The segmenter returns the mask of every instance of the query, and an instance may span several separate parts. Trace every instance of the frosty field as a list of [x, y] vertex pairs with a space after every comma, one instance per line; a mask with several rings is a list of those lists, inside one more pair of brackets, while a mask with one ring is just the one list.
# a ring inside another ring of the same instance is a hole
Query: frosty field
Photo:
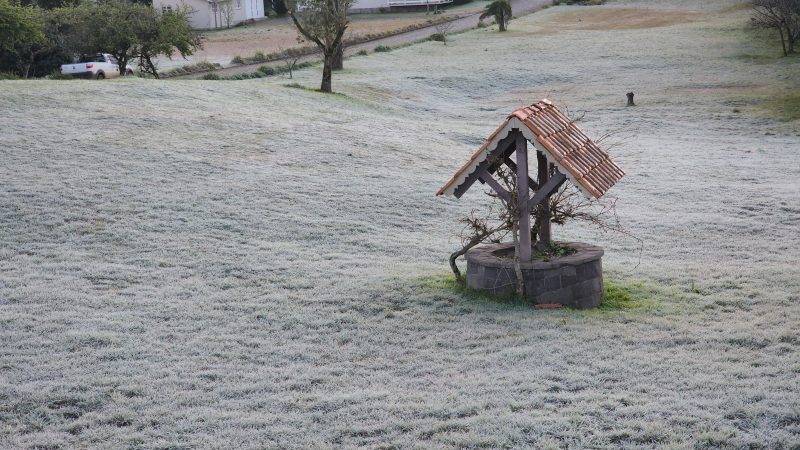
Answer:
[[[295, 73], [295, 80], [277, 77], [245, 81], [0, 81], [0, 448], [327, 448], [338, 447], [457, 448], [800, 448], [800, 120], [791, 120], [791, 104], [775, 100], [798, 91], [800, 58], [778, 58], [779, 49], [743, 32], [749, 11], [736, 1], [630, 1], [595, 7], [554, 7], [513, 21], [504, 35], [489, 28], [452, 36], [446, 47], [436, 41], [346, 60], [344, 72], [334, 74], [334, 96], [289, 86], [319, 87], [319, 66]], [[476, 189], [459, 200], [433, 194], [511, 110], [544, 97], [585, 115], [580, 126], [593, 137], [622, 128], [611, 154], [628, 174], [609, 194], [617, 198], [621, 221], [645, 244], [578, 225], [554, 228], [554, 237], [603, 245], [606, 281], [633, 293], [631, 308], [590, 311], [543, 310], [492, 300], [453, 289], [446, 258], [458, 245], [459, 218], [488, 202]], [[636, 92], [637, 108], [624, 108], [627, 91]]]

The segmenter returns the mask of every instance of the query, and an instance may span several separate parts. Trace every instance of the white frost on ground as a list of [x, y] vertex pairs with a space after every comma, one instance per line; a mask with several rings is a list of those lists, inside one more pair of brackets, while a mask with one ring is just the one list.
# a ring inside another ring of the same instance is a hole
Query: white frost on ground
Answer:
[[[433, 42], [347, 61], [347, 69], [333, 78], [337, 96], [287, 87], [285, 78], [234, 82], [120, 80], [108, 82], [2, 82], [0, 91], [0, 447], [297, 447], [397, 446], [402, 447], [734, 447], [795, 448], [800, 442], [800, 268], [800, 130], [749, 112], [747, 91], [767, 88], [797, 74], [798, 62], [754, 64], [738, 56], [746, 42], [738, 34], [747, 13], [724, 2], [674, 1], [669, 8], [697, 11], [691, 22], [655, 28], [553, 30], [565, 6], [517, 20], [505, 36], [485, 30], [453, 36], [447, 47]], [[594, 136], [620, 127], [637, 133], [612, 152], [629, 174], [613, 190], [623, 222], [646, 242], [640, 263], [636, 242], [575, 227], [555, 230], [557, 237], [595, 242], [606, 247], [606, 277], [622, 283], [641, 283], [657, 303], [652, 308], [622, 312], [541, 311], [457, 294], [443, 286], [447, 254], [456, 248], [457, 219], [486, 201], [477, 191], [459, 200], [434, 198], [435, 191], [511, 109], [545, 96], [587, 114], [582, 126]], [[298, 72], [295, 82], [316, 86], [319, 68]], [[622, 108], [628, 90], [634, 90], [640, 107]], [[624, 2], [601, 8], [636, 7], [641, 3]]]

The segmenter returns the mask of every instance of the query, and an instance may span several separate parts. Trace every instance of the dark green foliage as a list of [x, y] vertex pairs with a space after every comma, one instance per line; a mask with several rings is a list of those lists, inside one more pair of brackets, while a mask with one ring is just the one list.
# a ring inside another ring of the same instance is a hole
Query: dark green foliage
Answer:
[[286, 14], [288, 10], [288, 9], [284, 0], [271, 0], [271, 7], [272, 9], [277, 15], [282, 16]]
[[241, 56], [237, 55], [231, 60], [232, 65], [233, 64], [245, 64], [245, 61]]
[[512, 14], [512, 8], [510, 2], [507, 0], [495, 0], [487, 5], [479, 18], [482, 20], [489, 17], [493, 17], [498, 25], [500, 31], [506, 31], [506, 25], [509, 20], [511, 20]]
[[217, 63], [213, 63], [206, 61], [201, 61], [195, 64], [184, 65], [171, 70], [162, 75], [167, 76], [175, 76], [187, 74], [191, 74], [196, 72], [217, 70], [221, 68], [221, 65]]
[[211, 72], [206, 74], [201, 78], [204, 80], [220, 80], [221, 78], [219, 75], [213, 72]]
[[443, 42], [445, 42], [446, 39], [444, 34], [442, 33], [433, 33], [435, 34], [430, 34], [432, 35], [428, 38], [432, 41]]
[[388, 46], [380, 45], [379, 45], [374, 48], [375, 53], [376, 52], [388, 52], [392, 50], [392, 48]]
[[359, 50], [356, 54], [360, 56], [364, 56], [368, 55], [368, 51], [365, 49], [361, 49], [363, 50]]
[[87, 2], [73, 8], [62, 8], [53, 11], [59, 28], [57, 33], [62, 40], [65, 48], [75, 55], [89, 55], [99, 53], [110, 53], [117, 59], [122, 70], [136, 59], [141, 70], [158, 78], [158, 74], [153, 59], [158, 55], [165, 55], [170, 58], [176, 53], [185, 56], [191, 55], [195, 49], [200, 47], [199, 36], [191, 30], [189, 23], [190, 10], [186, 8], [179, 8], [173, 11], [162, 13], [149, 6], [120, 0], [99, 0], [95, 2]]
[[263, 65], [258, 68], [258, 71], [266, 75], [274, 75], [276, 72], [274, 68], [269, 66]]
[[11, 3], [7, 0], [0, 0], [0, 72], [10, 72], [22, 77], [27, 77], [31, 67], [35, 60], [37, 53], [48, 47], [49, 42], [44, 31], [44, 17], [41, 10], [30, 6], [19, 6]]

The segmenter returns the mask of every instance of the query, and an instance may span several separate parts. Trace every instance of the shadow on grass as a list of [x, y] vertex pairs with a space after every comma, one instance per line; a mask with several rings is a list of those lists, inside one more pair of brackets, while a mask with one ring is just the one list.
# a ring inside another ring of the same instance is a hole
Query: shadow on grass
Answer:
[[298, 89], [310, 92], [325, 94], [325, 95], [338, 96], [344, 98], [350, 98], [346, 95], [341, 93], [335, 92], [329, 92], [331, 93], [324, 92], [319, 89], [311, 88], [295, 82], [293, 83], [284, 84], [283, 86], [289, 88]]

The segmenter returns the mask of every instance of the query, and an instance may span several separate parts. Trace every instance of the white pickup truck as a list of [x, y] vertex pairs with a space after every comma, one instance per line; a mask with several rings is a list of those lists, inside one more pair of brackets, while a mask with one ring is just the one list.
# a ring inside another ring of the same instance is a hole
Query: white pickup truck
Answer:
[[[106, 53], [82, 58], [77, 63], [71, 64], [66, 64], [61, 66], [61, 73], [67, 75], [79, 78], [101, 79], [119, 77], [120, 73], [118, 61], [111, 55]], [[132, 67], [128, 65], [126, 68], [126, 75], [132, 75], [133, 71]]]

